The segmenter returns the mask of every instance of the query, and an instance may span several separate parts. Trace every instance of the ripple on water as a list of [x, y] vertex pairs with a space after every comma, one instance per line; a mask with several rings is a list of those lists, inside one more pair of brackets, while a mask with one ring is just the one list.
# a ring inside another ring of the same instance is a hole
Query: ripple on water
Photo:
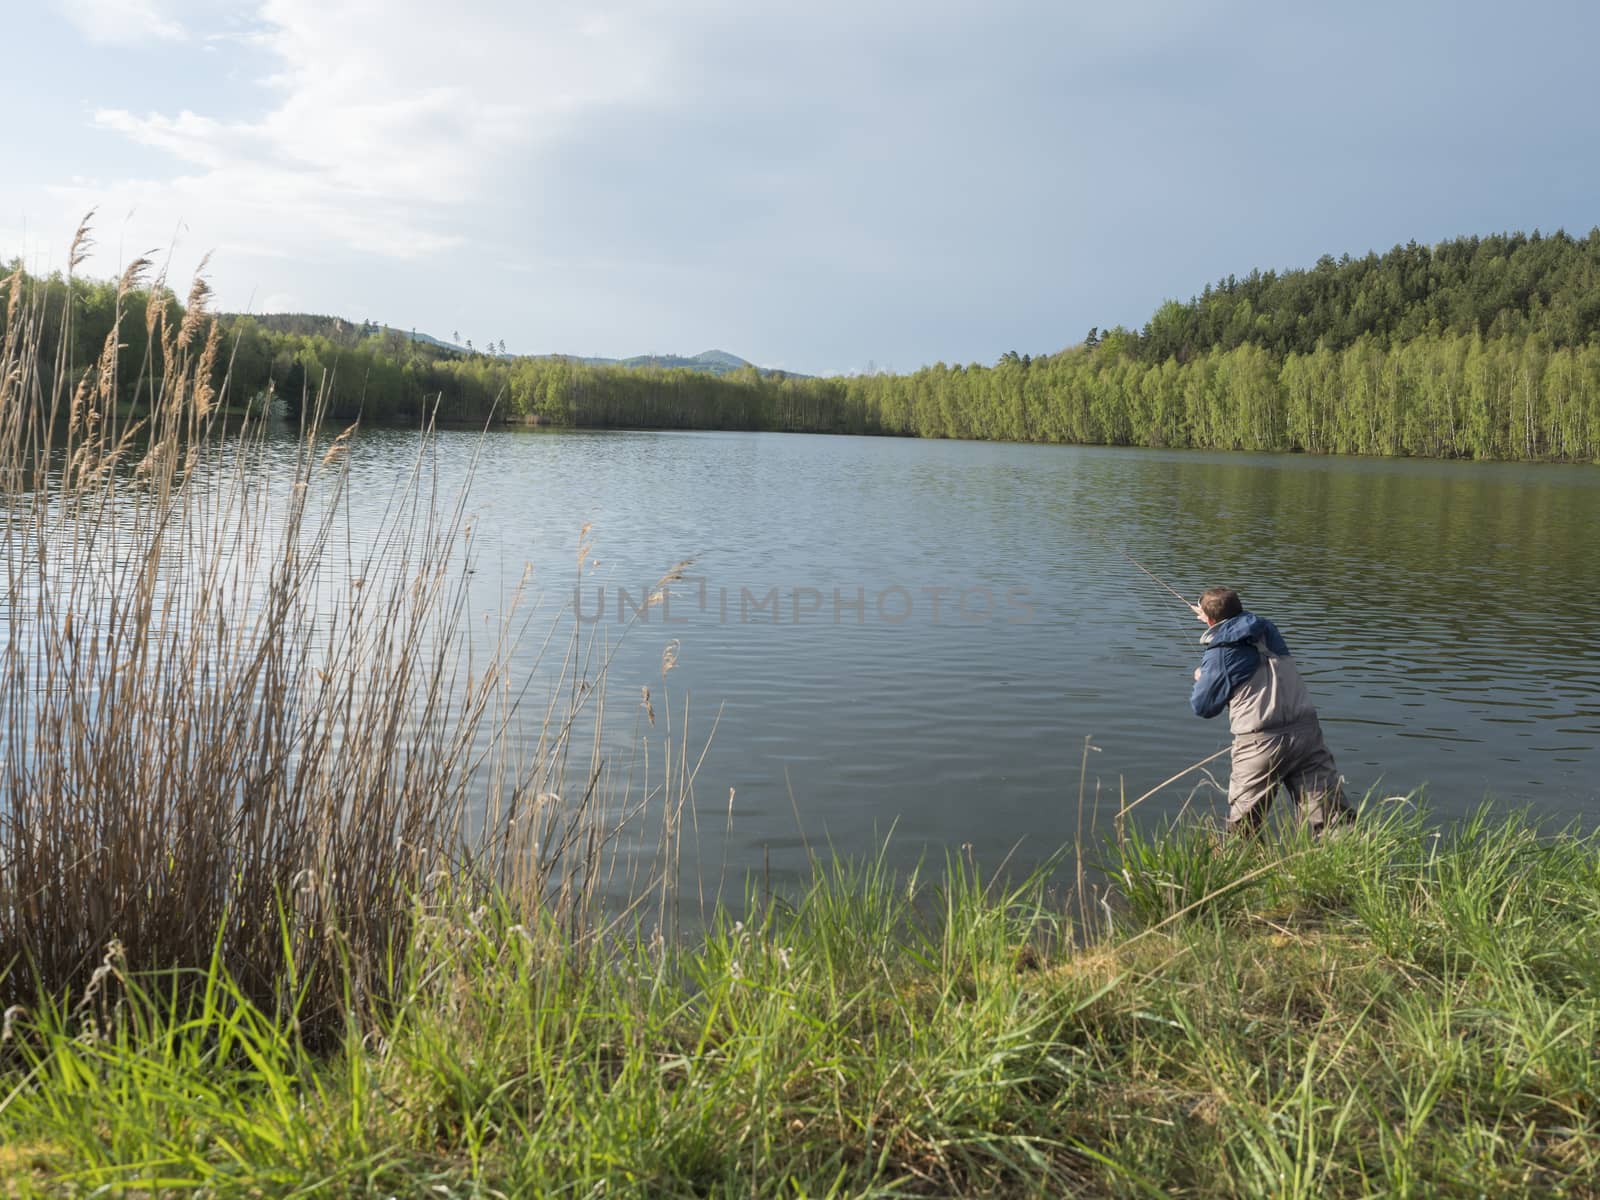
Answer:
[[[736, 788], [736, 842], [747, 866], [754, 846], [795, 853], [797, 811], [810, 837], [825, 827], [839, 848], [863, 851], [892, 827], [912, 860], [926, 847], [1048, 845], [1077, 835], [1080, 770], [1090, 817], [1099, 817], [1227, 743], [1226, 721], [1195, 721], [1187, 705], [1200, 628], [1172, 597], [1127, 564], [1124, 550], [1187, 594], [1224, 581], [1283, 629], [1324, 716], [1330, 743], [1354, 790], [1427, 788], [1435, 808], [1463, 812], [1488, 792], [1503, 801], [1533, 800], [1557, 818], [1595, 813], [1600, 772], [1600, 607], [1590, 586], [1590, 525], [1600, 506], [1600, 471], [1530, 467], [734, 434], [505, 434], [488, 438], [477, 470], [483, 546], [476, 591], [490, 597], [529, 561], [557, 604], [570, 595], [579, 526], [590, 520], [599, 579], [637, 589], [686, 556], [712, 601], [704, 610], [686, 598], [686, 625], [634, 628], [612, 667], [617, 694], [691, 692], [690, 726], [701, 732], [723, 713], [696, 786], [711, 813]], [[362, 433], [357, 509], [380, 510], [384, 479], [415, 453], [407, 434]], [[1026, 597], [1027, 621], [957, 620], [947, 605], [962, 592], [1002, 597], [1013, 588]], [[1196, 806], [1216, 806], [1215, 790], [1196, 772], [1153, 799], [1144, 811], [1175, 813], [1200, 783]], [[443, 435], [435, 470], [464, 472], [475, 437]], [[776, 589], [780, 609], [745, 620], [737, 602]], [[679, 666], [662, 682], [660, 648], [670, 637], [681, 640]], [[913, 599], [903, 621], [875, 601]], [[824, 600], [796, 624], [794, 598]], [[1226, 757], [1209, 769], [1225, 784]]]

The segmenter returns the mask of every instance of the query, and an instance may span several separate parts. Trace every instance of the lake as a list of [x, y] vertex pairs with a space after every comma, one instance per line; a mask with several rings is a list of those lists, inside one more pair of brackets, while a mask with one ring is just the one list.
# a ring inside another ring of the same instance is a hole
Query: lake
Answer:
[[[610, 735], [663, 737], [642, 721], [641, 687], [652, 688], [652, 708], [689, 699], [691, 749], [716, 728], [696, 781], [702, 851], [734, 868], [794, 869], [804, 843], [864, 855], [891, 833], [897, 863], [969, 845], [980, 861], [1039, 857], [1079, 833], [1081, 770], [1093, 820], [1228, 744], [1226, 717], [1202, 722], [1187, 707], [1201, 624], [1123, 555], [1131, 555], [1191, 598], [1213, 583], [1238, 587], [1248, 607], [1277, 621], [1305, 673], [1352, 794], [1398, 795], [1421, 788], [1435, 811], [1457, 815], [1488, 798], [1563, 822], [1600, 812], [1600, 575], [1593, 562], [1600, 475], [1596, 468], [1177, 452], [745, 433], [551, 432], [439, 433], [435, 456], [441, 482], [459, 481], [477, 457], [468, 509], [478, 517], [472, 611], [491, 618], [528, 562], [548, 614], [575, 603], [584, 622], [622, 640], [610, 673]], [[416, 434], [379, 430], [359, 436], [352, 452], [354, 529], [378, 518], [395, 475], [415, 460]], [[1221, 815], [1222, 793], [1193, 773], [1143, 806], [1151, 819], [1189, 807]], [[694, 560], [666, 603], [632, 614], [649, 586], [679, 559]], [[576, 597], [576, 546], [586, 523], [594, 545]], [[674, 641], [678, 665], [662, 680], [662, 651]], [[719, 843], [733, 788], [731, 842]], [[1226, 755], [1211, 768], [1226, 784]]]

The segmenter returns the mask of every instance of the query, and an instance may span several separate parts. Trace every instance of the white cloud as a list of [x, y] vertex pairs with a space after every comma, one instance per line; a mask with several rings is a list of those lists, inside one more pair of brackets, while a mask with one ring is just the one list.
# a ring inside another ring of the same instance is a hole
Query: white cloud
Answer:
[[133, 45], [150, 41], [185, 41], [190, 34], [164, 0], [59, 0], [62, 13], [92, 41], [105, 44]]
[[[270, 64], [254, 86], [262, 100], [257, 113], [243, 119], [219, 119], [220, 97], [198, 92], [177, 113], [103, 109], [93, 114], [95, 127], [159, 153], [134, 177], [53, 188], [56, 199], [70, 207], [134, 213], [133, 223], [159, 240], [183, 222], [224, 262], [231, 254], [286, 255], [318, 262], [347, 250], [405, 260], [446, 251], [471, 237], [473, 205], [495, 197], [496, 181], [529, 175], [527, 159], [542, 142], [570, 128], [591, 109], [635, 102], [649, 94], [660, 78], [659, 42], [636, 11], [574, 0], [549, 0], [524, 8], [477, 0], [441, 6], [431, 0], [262, 0], [248, 16], [238, 52]], [[177, 37], [183, 29], [156, 0], [69, 0], [69, 10], [84, 28], [115, 10], [154, 35]]]
[[95, 124], [101, 128], [121, 133], [141, 144], [165, 151], [187, 162], [214, 168], [223, 166], [227, 158], [214, 147], [225, 132], [224, 127], [209, 119], [184, 110], [176, 119], [154, 114], [140, 120], [124, 110], [103, 110], [95, 114]]
[[[478, 242], [528, 234], [519, 253], [544, 262], [578, 242], [587, 270], [608, 254], [637, 270], [641, 254], [692, 241], [709, 255], [737, 249], [796, 207], [805, 220], [790, 240], [804, 244], [807, 228], [828, 226], [826, 198], [803, 198], [863, 118], [863, 101], [906, 73], [935, 90], [968, 34], [985, 19], [952, 0], [862, 8], [852, 0], [821, 0], [809, 10], [759, 15], [730, 0], [455, 0], [124, 0], [62, 0], [83, 24], [122, 11], [132, 27], [190, 37], [190, 45], [222, 45], [239, 83], [205, 69], [164, 79], [163, 94], [179, 98], [157, 111], [106, 105], [92, 114], [94, 128], [146, 152], [129, 174], [51, 188], [50, 206], [72, 214], [94, 206], [125, 221], [123, 244], [166, 245], [177, 229], [213, 257], [219, 293], [232, 302], [231, 271], [262, 283], [260, 260], [296, 260], [312, 271], [349, 270], [360, 256], [415, 263]], [[893, 140], [941, 124], [914, 102], [866, 123]], [[831, 248], [854, 237], [876, 254], [880, 230], [848, 224], [818, 236]], [[507, 255], [487, 250], [479, 260], [503, 263]]]

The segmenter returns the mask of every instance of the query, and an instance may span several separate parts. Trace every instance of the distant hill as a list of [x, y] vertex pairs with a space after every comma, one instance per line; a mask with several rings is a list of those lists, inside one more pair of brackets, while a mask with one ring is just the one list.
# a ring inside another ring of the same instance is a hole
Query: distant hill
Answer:
[[420, 331], [399, 329], [369, 320], [358, 322], [331, 315], [302, 313], [267, 313], [263, 314], [221, 314], [227, 320], [247, 319], [264, 329], [274, 332], [310, 337], [322, 337], [341, 345], [355, 345], [368, 340], [399, 339], [451, 353], [466, 354], [474, 352], [467, 347]]
[[[492, 349], [470, 348], [418, 330], [403, 330], [371, 321], [356, 322], [335, 316], [299, 313], [247, 314], [260, 327], [277, 333], [321, 337], [342, 345], [355, 345], [370, 339], [391, 339], [396, 337], [451, 354], [485, 354], [498, 359], [529, 357], [544, 359], [566, 359], [586, 365], [628, 368], [684, 369], [720, 376], [755, 365], [740, 357], [719, 349], [708, 350], [689, 357], [672, 354], [652, 354], [621, 358], [594, 357], [554, 354], [527, 356], [500, 353]], [[806, 378], [792, 372], [756, 367], [761, 376]], [[223, 314], [230, 319], [238, 319], [246, 314]]]
[[[626, 368], [654, 367], [658, 368], [695, 370], [717, 375], [726, 374], [739, 369], [754, 366], [750, 362], [725, 351], [712, 349], [690, 357], [675, 355], [643, 355], [620, 359], [597, 357], [586, 357], [578, 360], [588, 365], [605, 366], [618, 366]], [[764, 374], [773, 373], [767, 369], [757, 368]]]
[[426, 333], [412, 330], [414, 331], [404, 331], [408, 337], [413, 338], [416, 342], [423, 343], [444, 349], [463, 353], [467, 352], [465, 347], [456, 344], [433, 336]]
[[565, 359], [590, 366], [607, 366], [628, 369], [649, 368], [690, 370], [721, 377], [741, 369], [753, 368], [763, 377], [811, 378], [804, 375], [773, 368], [758, 367], [744, 359], [725, 351], [713, 349], [688, 357], [670, 354], [664, 355], [655, 354], [620, 358], [573, 356], [556, 354], [535, 356], [548, 359]]

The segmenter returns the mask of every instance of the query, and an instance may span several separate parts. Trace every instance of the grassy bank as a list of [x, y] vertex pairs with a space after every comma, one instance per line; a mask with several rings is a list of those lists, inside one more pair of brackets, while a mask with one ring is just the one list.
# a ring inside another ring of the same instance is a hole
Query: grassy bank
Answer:
[[680, 945], [628, 934], [585, 947], [485, 895], [441, 901], [421, 912], [393, 1004], [349, 1027], [336, 1049], [313, 1055], [296, 1039], [293, 1013], [259, 1009], [218, 969], [175, 999], [169, 980], [111, 953], [87, 995], [13, 1022], [1, 1115], [14, 1194], [399, 1195], [637, 1195], [1592, 1196], [1600, 1163], [1600, 847], [1593, 839], [1541, 838], [1521, 819], [1480, 817], [1439, 835], [1406, 806], [1386, 806], [1338, 841], [1212, 853], [1207, 838], [1181, 830], [1108, 856], [1119, 885], [1112, 927], [1075, 931], [1039, 881], [994, 888], [956, 861], [933, 882], [829, 865], [790, 902], [750, 897], [750, 916]]

